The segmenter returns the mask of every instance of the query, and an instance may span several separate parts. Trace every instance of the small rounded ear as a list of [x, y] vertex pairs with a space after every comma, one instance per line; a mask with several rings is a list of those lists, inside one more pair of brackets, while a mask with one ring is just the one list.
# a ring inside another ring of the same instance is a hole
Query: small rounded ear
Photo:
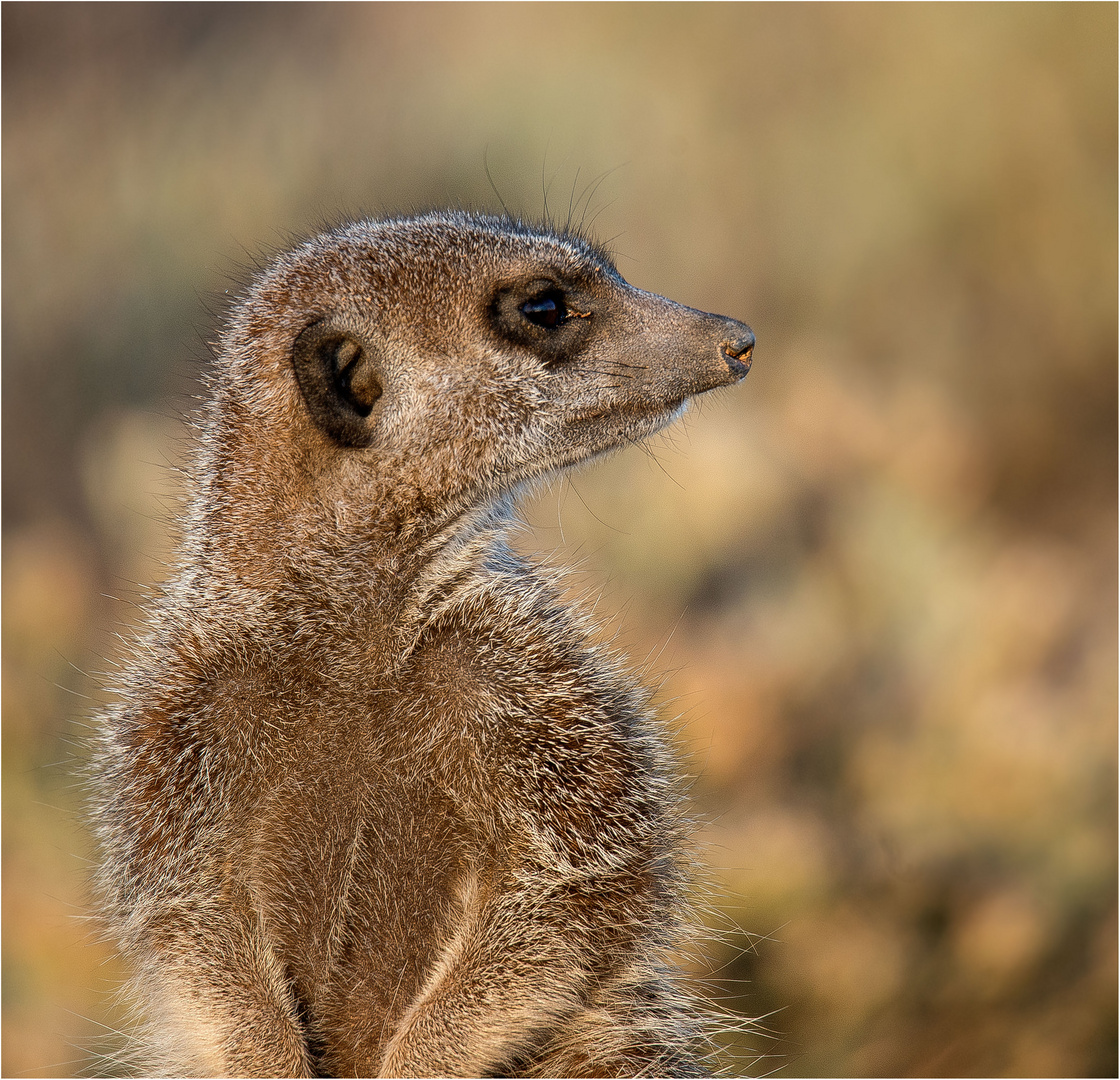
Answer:
[[383, 377], [376, 353], [366, 339], [328, 317], [305, 328], [295, 340], [292, 353], [293, 366], [298, 384], [312, 420], [324, 432], [344, 447], [367, 447], [374, 438], [368, 417], [383, 388]]

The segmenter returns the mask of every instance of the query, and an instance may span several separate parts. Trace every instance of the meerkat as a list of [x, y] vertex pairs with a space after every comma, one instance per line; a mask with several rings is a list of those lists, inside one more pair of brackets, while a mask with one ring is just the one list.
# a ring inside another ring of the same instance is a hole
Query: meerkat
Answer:
[[755, 337], [744, 323], [679, 305], [626, 283], [605, 252], [583, 237], [503, 218], [451, 212], [347, 224], [307, 242], [264, 268], [232, 310], [217, 347], [208, 403], [201, 409], [179, 560], [118, 676], [118, 703], [103, 715], [95, 761], [94, 827], [103, 853], [99, 882], [107, 924], [135, 972], [132, 988], [147, 1019], [139, 1068], [149, 1074], [227, 1076], [686, 1076], [706, 1073], [702, 1011], [669, 959], [682, 934], [691, 855], [679, 771], [646, 689], [602, 643], [588, 617], [565, 603], [558, 575], [512, 553], [506, 538], [525, 485], [650, 435], [677, 417], [692, 396], [739, 382], [748, 371]]

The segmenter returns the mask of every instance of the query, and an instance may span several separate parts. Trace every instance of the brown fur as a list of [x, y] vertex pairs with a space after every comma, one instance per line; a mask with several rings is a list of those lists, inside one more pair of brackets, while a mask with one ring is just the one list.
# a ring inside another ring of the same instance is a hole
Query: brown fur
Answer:
[[[584, 616], [564, 606], [555, 576], [513, 555], [502, 538], [520, 485], [651, 433], [673, 418], [690, 395], [735, 382], [746, 373], [754, 338], [743, 324], [683, 307], [626, 285], [605, 255], [585, 241], [497, 218], [435, 213], [417, 219], [351, 224], [308, 242], [264, 271], [231, 315], [202, 417], [180, 568], [151, 609], [150, 628], [122, 673], [120, 704], [105, 715], [97, 759], [96, 827], [104, 853], [101, 883], [109, 925], [137, 971], [133, 986], [149, 1021], [144, 1070], [194, 1075], [692, 1075], [703, 1071], [699, 1012], [665, 958], [679, 941], [687, 876], [683, 809], [674, 763], [645, 691], [601, 644]], [[558, 304], [556, 327], [536, 325], [531, 313]]]

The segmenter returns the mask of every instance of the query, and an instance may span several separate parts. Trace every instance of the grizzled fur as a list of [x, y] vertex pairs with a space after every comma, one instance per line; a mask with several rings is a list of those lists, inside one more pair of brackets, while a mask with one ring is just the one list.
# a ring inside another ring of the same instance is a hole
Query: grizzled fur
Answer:
[[666, 958], [679, 939], [687, 875], [681, 796], [672, 758], [645, 691], [562, 599], [555, 577], [511, 553], [503, 538], [520, 485], [657, 431], [695, 394], [738, 381], [746, 372], [754, 339], [742, 323], [682, 307], [626, 284], [603, 252], [581, 239], [503, 219], [452, 213], [345, 225], [279, 258], [255, 280], [228, 320], [201, 420], [179, 569], [157, 599], [119, 682], [120, 703], [106, 713], [96, 759], [95, 826], [104, 852], [100, 882], [108, 924], [136, 971], [133, 988], [148, 1021], [142, 1069], [182, 1075], [697, 1075], [699, 1016]]

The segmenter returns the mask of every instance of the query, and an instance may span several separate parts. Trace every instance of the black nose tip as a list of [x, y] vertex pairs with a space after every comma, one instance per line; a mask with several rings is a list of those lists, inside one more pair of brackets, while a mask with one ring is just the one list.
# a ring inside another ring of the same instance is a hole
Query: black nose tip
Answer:
[[722, 351], [732, 371], [741, 376], [746, 374], [750, 369], [753, 351], [755, 344], [755, 336], [749, 327], [739, 323], [739, 332], [721, 345]]

